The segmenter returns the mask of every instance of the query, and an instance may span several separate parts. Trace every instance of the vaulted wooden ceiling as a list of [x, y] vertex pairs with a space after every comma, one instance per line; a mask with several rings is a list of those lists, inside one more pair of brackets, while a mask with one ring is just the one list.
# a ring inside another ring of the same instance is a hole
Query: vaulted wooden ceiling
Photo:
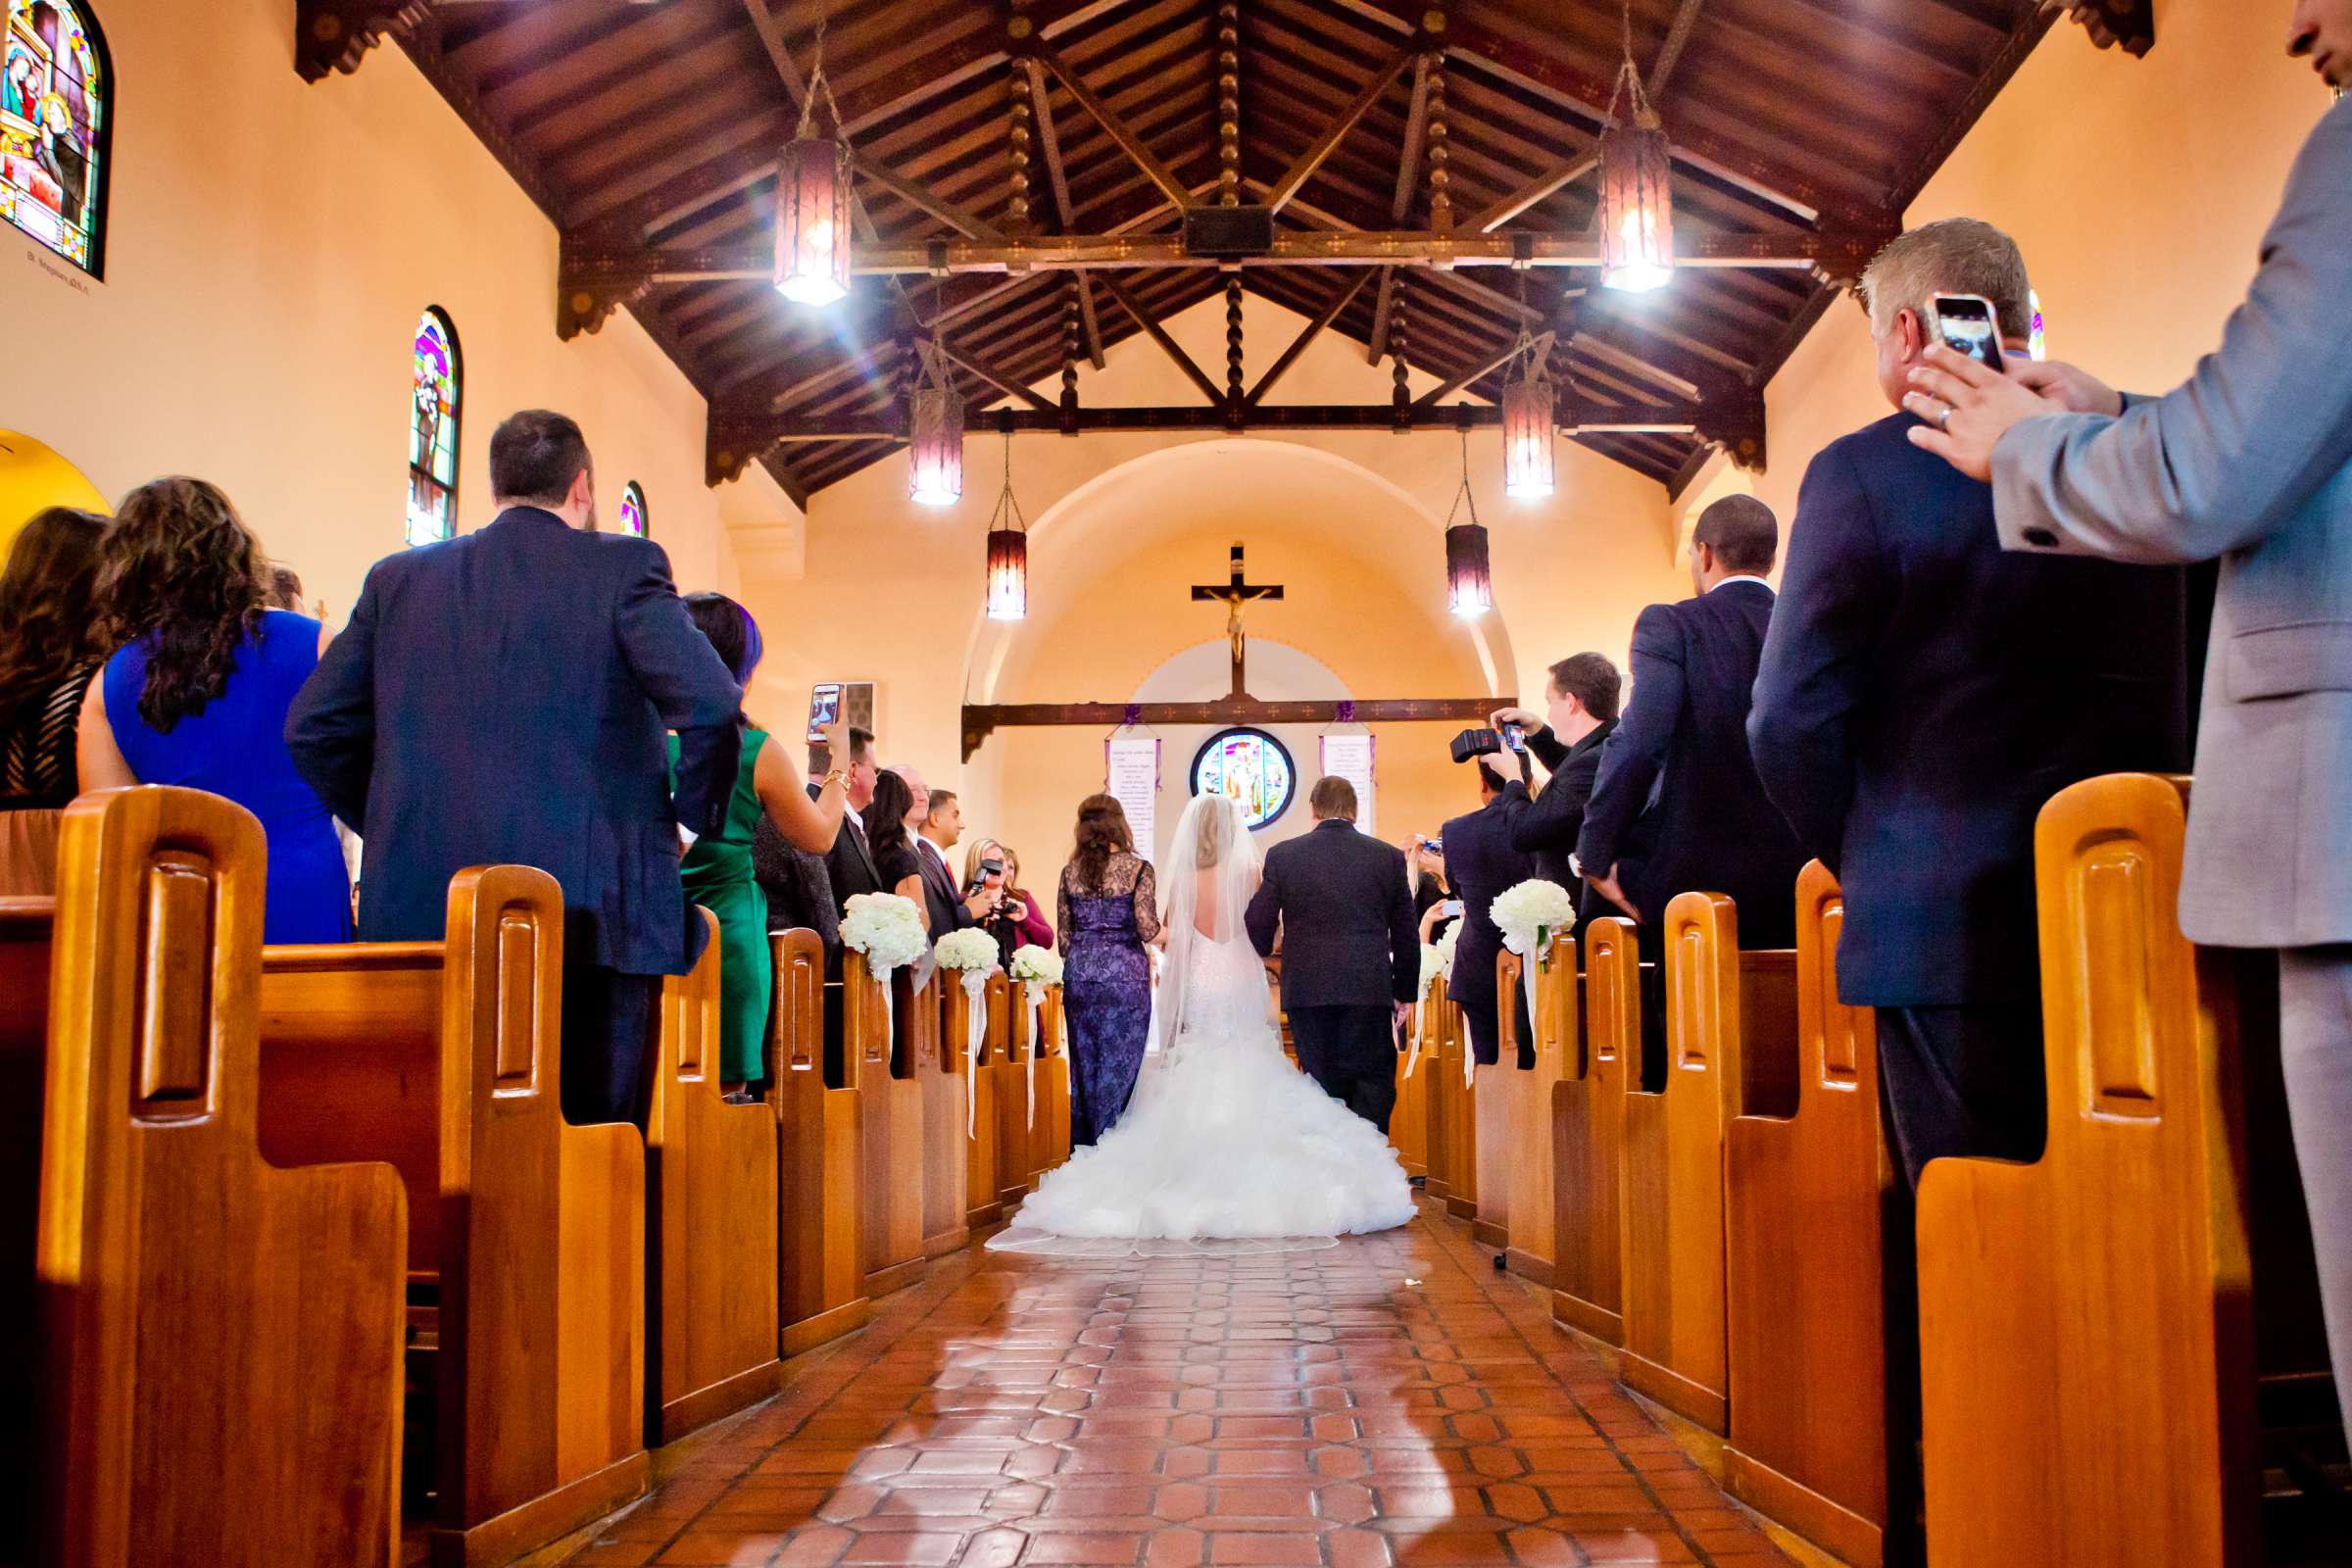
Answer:
[[[1632, 50], [1673, 138], [1677, 249], [1777, 258], [1779, 265], [1684, 266], [1664, 291], [1639, 298], [1596, 287], [1590, 269], [1344, 265], [1043, 270], [858, 277], [851, 299], [821, 310], [786, 303], [763, 278], [677, 266], [679, 256], [742, 257], [772, 243], [776, 152], [793, 133], [816, 54], [818, 7], [808, 0], [297, 0], [298, 65], [308, 76], [353, 68], [377, 35], [393, 35], [564, 233], [564, 276], [553, 290], [559, 328], [588, 331], [625, 304], [710, 402], [713, 479], [757, 457], [798, 500], [887, 453], [917, 332], [944, 323], [962, 389], [977, 405], [1042, 379], [1158, 319], [1239, 285], [1314, 319], [1342, 301], [1329, 329], [1491, 399], [1521, 322], [1557, 333], [1550, 367], [1592, 423], [1679, 405], [1688, 428], [1586, 431], [1575, 438], [1663, 483], [1684, 483], [1714, 444], [1761, 461], [1762, 387], [2050, 24], [2043, 0], [1631, 0]], [[827, 0], [822, 64], [857, 162], [864, 243], [936, 259], [935, 241], [1172, 232], [1180, 217], [1167, 186], [1214, 203], [1227, 168], [1246, 204], [1286, 186], [1280, 230], [1591, 235], [1597, 194], [1592, 159], [1624, 45], [1621, 0]], [[1220, 163], [1220, 75], [1237, 76], [1238, 160]], [[1288, 345], [1251, 341], [1242, 351], [1253, 382]], [[1024, 210], [1010, 155], [1016, 114], [1027, 122]], [[859, 437], [771, 441], [832, 428]]]

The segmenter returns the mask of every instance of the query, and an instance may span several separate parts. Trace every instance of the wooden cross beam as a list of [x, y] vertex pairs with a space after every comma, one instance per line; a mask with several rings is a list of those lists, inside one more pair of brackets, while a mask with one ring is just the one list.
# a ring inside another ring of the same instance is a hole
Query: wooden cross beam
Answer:
[[1262, 701], [1242, 696], [1201, 703], [965, 705], [962, 710], [962, 760], [968, 762], [995, 729], [1015, 727], [1086, 727], [1104, 729], [1128, 723], [1173, 726], [1258, 727], [1287, 724], [1435, 722], [1484, 724], [1496, 709], [1518, 706], [1515, 696], [1374, 700], [1353, 702], [1316, 701]]
[[1197, 585], [1191, 590], [1194, 602], [1221, 602], [1229, 607], [1228, 630], [1232, 659], [1232, 698], [1246, 699], [1246, 657], [1247, 641], [1243, 618], [1245, 607], [1253, 602], [1282, 600], [1286, 594], [1282, 585], [1259, 585], [1247, 583], [1244, 564], [1245, 546], [1238, 542], [1231, 547], [1230, 580], [1223, 584]]

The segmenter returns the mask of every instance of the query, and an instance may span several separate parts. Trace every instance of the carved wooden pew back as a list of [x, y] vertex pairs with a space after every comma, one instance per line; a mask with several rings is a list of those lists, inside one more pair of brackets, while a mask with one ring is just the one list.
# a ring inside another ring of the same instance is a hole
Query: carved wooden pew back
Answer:
[[[860, 1222], [860, 1091], [856, 1087], [830, 1088], [824, 1078], [825, 1004], [828, 995], [842, 995], [824, 984], [824, 953], [816, 932], [803, 928], [772, 935], [777, 1002], [768, 1047], [769, 1102], [774, 1118], [779, 1286], [779, 1353], [790, 1356], [844, 1335], [869, 1320], [871, 1305], [864, 1293]], [[853, 1033], [848, 1050], [853, 1073], [861, 1055]]]
[[[1513, 1069], [1508, 1123], [1504, 1133], [1508, 1157], [1501, 1176], [1510, 1185], [1507, 1267], [1546, 1289], [1553, 1285], [1557, 1246], [1555, 1151], [1552, 1127], [1554, 1087], [1562, 1080], [1564, 1059], [1579, 1035], [1577, 955], [1574, 935], [1563, 931], [1552, 937], [1549, 961], [1539, 966], [1533, 1025], [1535, 1034], [1532, 1068], [1518, 1068], [1517, 1006], [1503, 1007], [1500, 1061]], [[1506, 974], [1498, 963], [1498, 988], [1507, 982], [1524, 992], [1524, 961], [1505, 952], [1513, 972]], [[1498, 990], [1498, 1000], [1514, 997], [1514, 991]]]
[[861, 955], [851, 951], [844, 957], [845, 1047], [858, 1087], [860, 1152], [858, 1193], [863, 1295], [877, 1298], [913, 1283], [923, 1263], [923, 1086], [914, 1076], [913, 1051], [920, 1028], [905, 1016], [914, 1008], [915, 994], [903, 970], [892, 973], [890, 1005]]
[[1614, 1345], [1622, 1344], [1621, 1185], [1627, 1065], [1639, 1051], [1641, 995], [1635, 927], [1627, 920], [1608, 916], [1592, 921], [1584, 932], [1586, 1025], [1582, 1039], [1567, 1035], [1560, 1081], [1551, 1091], [1555, 1207], [1552, 1315], [1555, 1321]]

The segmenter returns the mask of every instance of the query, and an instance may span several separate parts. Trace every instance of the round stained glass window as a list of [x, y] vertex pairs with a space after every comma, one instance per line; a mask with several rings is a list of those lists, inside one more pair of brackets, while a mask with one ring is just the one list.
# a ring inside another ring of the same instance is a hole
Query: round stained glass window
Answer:
[[1192, 773], [1194, 795], [1222, 793], [1236, 803], [1249, 829], [1262, 828], [1279, 818], [1292, 803], [1298, 778], [1291, 755], [1277, 738], [1261, 730], [1237, 727], [1212, 735], [1196, 756]]

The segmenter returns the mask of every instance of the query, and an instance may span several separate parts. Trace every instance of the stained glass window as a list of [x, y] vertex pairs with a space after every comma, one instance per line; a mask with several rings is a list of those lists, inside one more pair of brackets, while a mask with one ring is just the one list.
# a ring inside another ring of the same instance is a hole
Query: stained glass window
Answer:
[[7, 23], [0, 75], [0, 218], [93, 275], [101, 274], [103, 254], [104, 176], [108, 158], [112, 81], [103, 40], [78, 0], [6, 0]]
[[1268, 825], [1280, 817], [1293, 801], [1297, 775], [1290, 754], [1276, 738], [1261, 730], [1237, 727], [1211, 736], [1198, 752], [1193, 768], [1193, 794], [1222, 793], [1237, 803], [1247, 827], [1254, 829]]
[[633, 479], [624, 485], [618, 512], [619, 531], [639, 537], [647, 537], [649, 529], [646, 504], [642, 488]]
[[447, 316], [437, 308], [428, 308], [416, 324], [413, 360], [413, 385], [406, 537], [411, 546], [448, 539], [455, 534], [458, 446], [463, 370], [457, 337]]

